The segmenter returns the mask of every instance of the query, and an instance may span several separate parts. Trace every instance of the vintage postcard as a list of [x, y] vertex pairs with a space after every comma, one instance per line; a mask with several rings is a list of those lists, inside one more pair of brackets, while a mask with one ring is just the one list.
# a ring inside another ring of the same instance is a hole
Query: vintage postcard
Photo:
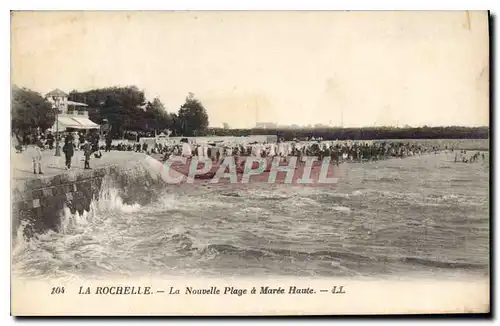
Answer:
[[16, 316], [129, 315], [200, 316], [251, 315], [340, 315], [490, 313], [490, 116], [489, 13], [485, 11], [121, 11], [12, 11], [11, 22], [11, 314]]

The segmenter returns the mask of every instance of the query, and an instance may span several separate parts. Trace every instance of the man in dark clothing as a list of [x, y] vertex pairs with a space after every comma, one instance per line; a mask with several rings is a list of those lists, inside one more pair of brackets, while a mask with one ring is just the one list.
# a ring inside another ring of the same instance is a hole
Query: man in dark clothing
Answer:
[[70, 169], [71, 167], [71, 161], [73, 154], [74, 156], [74, 151], [73, 138], [69, 136], [65, 139], [65, 143], [63, 147], [63, 151], [65, 155], [65, 161], [66, 169]]
[[50, 150], [51, 148], [51, 151], [54, 147], [54, 137], [52, 133], [50, 131], [47, 136], [47, 143], [49, 147]]
[[109, 131], [106, 135], [106, 147], [105, 152], [110, 152], [111, 150], [112, 138], [110, 133]]

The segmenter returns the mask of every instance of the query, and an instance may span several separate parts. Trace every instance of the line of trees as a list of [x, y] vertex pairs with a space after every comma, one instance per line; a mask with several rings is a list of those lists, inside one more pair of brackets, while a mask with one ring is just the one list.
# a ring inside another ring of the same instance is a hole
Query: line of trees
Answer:
[[[120, 138], [128, 131], [151, 133], [158, 133], [170, 131], [173, 136], [203, 136], [207, 135], [226, 136], [275, 135], [286, 140], [300, 139], [321, 137], [326, 140], [334, 140], [357, 139], [361, 140], [380, 139], [489, 139], [489, 127], [461, 127], [457, 126], [443, 127], [428, 127], [406, 128], [386, 127], [351, 128], [316, 128], [230, 129], [228, 124], [224, 123], [224, 128], [209, 128], [209, 117], [202, 103], [195, 97], [193, 93], [189, 93], [184, 102], [176, 113], [168, 112], [164, 105], [159, 98], [154, 98], [151, 102], [146, 100], [144, 92], [135, 86], [126, 87], [112, 87], [90, 90], [85, 92], [71, 91], [68, 98], [73, 101], [87, 103], [89, 112], [89, 119], [101, 125], [106, 121], [111, 127], [111, 133], [113, 137]], [[12, 132], [21, 137], [34, 128], [38, 128], [42, 131], [53, 126], [56, 114], [50, 103], [40, 94], [28, 89], [15, 86], [12, 89], [11, 118]]]
[[[106, 123], [111, 127], [110, 132], [113, 137], [120, 138], [129, 131], [155, 134], [170, 131], [173, 135], [194, 136], [202, 136], [207, 134], [209, 122], [208, 114], [200, 101], [196, 99], [193, 93], [189, 93], [184, 102], [177, 113], [168, 112], [159, 98], [155, 98], [151, 101], [147, 101], [144, 92], [135, 86], [109, 87], [80, 92], [74, 90], [69, 93], [69, 100], [88, 104], [89, 119], [98, 124]], [[40, 131], [44, 131], [54, 125], [56, 115], [56, 111], [48, 101], [40, 94], [29, 89], [13, 86], [12, 90], [11, 113], [11, 126], [14, 134], [22, 138], [25, 134], [33, 132], [38, 127]]]
[[286, 128], [260, 129], [235, 129], [213, 128], [208, 132], [212, 135], [223, 136], [273, 135], [275, 135], [285, 140], [302, 139], [314, 137], [315, 138], [321, 137], [325, 140], [357, 140], [396, 139], [489, 139], [489, 127], [462, 127], [458, 126], [438, 127], [425, 127], [406, 127], [402, 128], [392, 127], [374, 127], [352, 128], [300, 128], [296, 129]]
[[207, 134], [209, 120], [207, 112], [200, 101], [196, 99], [193, 93], [189, 93], [177, 113], [168, 112], [159, 98], [155, 98], [151, 101], [146, 101], [144, 92], [135, 86], [115, 87], [96, 89], [84, 92], [72, 91], [69, 95], [70, 100], [89, 104], [89, 119], [101, 125], [105, 119], [111, 127], [111, 132], [114, 137], [119, 137], [128, 131], [161, 133], [169, 130], [174, 135], [194, 136]]

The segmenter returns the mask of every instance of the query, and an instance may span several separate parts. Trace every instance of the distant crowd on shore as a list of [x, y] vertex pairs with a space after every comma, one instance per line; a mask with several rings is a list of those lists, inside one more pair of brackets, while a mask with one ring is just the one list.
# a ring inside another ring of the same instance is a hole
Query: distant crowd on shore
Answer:
[[[113, 141], [109, 135], [100, 136], [99, 131], [75, 132], [64, 132], [59, 134], [61, 149], [65, 157], [65, 169], [71, 169], [72, 159], [76, 151], [84, 151], [84, 169], [90, 169], [90, 161], [92, 154], [97, 159], [102, 157], [102, 152], [121, 151], [131, 151], [143, 153], [153, 156], [164, 162], [173, 156], [196, 157], [210, 158], [213, 162], [222, 162], [226, 156], [282, 157], [286, 159], [290, 156], [298, 157], [299, 161], [305, 156], [314, 156], [321, 160], [326, 157], [330, 158], [333, 163], [338, 165], [343, 162], [358, 162], [375, 161], [392, 157], [400, 158], [428, 153], [437, 153], [443, 149], [435, 145], [413, 142], [391, 141], [325, 141], [318, 139], [305, 141], [246, 143], [210, 143], [200, 144], [192, 143], [186, 138], [182, 139], [180, 143], [169, 143], [168, 138], [148, 144], [149, 142]], [[43, 174], [41, 167], [42, 156], [40, 151], [55, 149], [56, 138], [50, 131], [43, 134], [36, 134], [26, 135], [21, 143], [16, 146], [18, 152], [31, 148], [30, 152], [33, 160], [33, 173]], [[480, 159], [485, 160], [484, 153], [477, 152], [469, 156], [465, 150], [456, 151], [452, 148], [445, 147], [444, 150], [456, 153], [454, 162], [467, 163], [474, 163]], [[104, 142], [100, 139], [104, 137]]]
[[[337, 165], [343, 162], [358, 162], [375, 161], [390, 158], [400, 158], [430, 153], [437, 153], [442, 150], [438, 146], [396, 141], [356, 141], [346, 142], [324, 141], [319, 140], [311, 142], [289, 142], [267, 143], [235, 144], [220, 145], [216, 144], [191, 144], [186, 141], [180, 144], [155, 144], [150, 150], [146, 144], [137, 147], [136, 151], [142, 151], [151, 155], [159, 156], [162, 161], [166, 161], [172, 156], [197, 157], [204, 157], [209, 158], [213, 161], [221, 162], [228, 156], [276, 157], [277, 156], [285, 158], [291, 156], [298, 157], [300, 161], [305, 156], [314, 156], [321, 160], [327, 156]], [[477, 161], [481, 157], [484, 161], [485, 155], [478, 152], [467, 158], [467, 151], [460, 151], [461, 162], [470, 163]], [[455, 152], [454, 148], [445, 147], [444, 150]]]

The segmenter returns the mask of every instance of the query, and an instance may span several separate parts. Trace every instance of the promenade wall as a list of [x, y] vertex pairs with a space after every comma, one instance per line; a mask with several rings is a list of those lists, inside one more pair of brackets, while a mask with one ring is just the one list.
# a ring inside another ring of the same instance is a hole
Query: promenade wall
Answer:
[[127, 205], [137, 204], [145, 205], [157, 199], [160, 194], [166, 190], [166, 183], [162, 177], [162, 163], [142, 153], [120, 153], [120, 161], [109, 164], [102, 164], [90, 170], [75, 169], [45, 176], [35, 176], [28, 178], [17, 178], [12, 181], [12, 201], [12, 233], [15, 238], [19, 226], [24, 223], [24, 235], [30, 237], [36, 233], [43, 233], [49, 230], [60, 231], [62, 213], [68, 211], [72, 214], [88, 212], [93, 204], [110, 196], [110, 188], [115, 192], [115, 197]]

